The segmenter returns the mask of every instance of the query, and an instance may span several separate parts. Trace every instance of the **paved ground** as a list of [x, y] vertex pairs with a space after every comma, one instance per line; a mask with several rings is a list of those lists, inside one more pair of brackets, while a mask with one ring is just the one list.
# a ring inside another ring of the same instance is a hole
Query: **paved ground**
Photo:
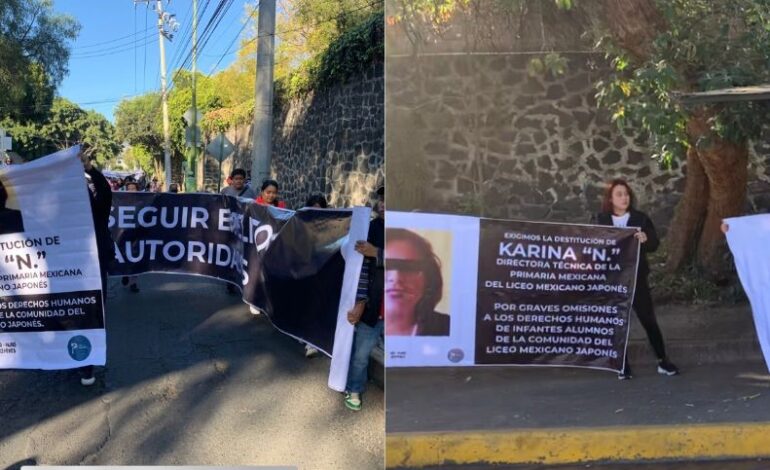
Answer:
[[[669, 306], [659, 309], [659, 318], [671, 358], [681, 367], [683, 374], [672, 378], [658, 375], [642, 329], [634, 322], [629, 350], [635, 379], [620, 382], [614, 373], [583, 369], [528, 367], [421, 368], [387, 369], [387, 405], [388, 461], [391, 466], [444, 464], [454, 462], [564, 462], [675, 458], [700, 460], [704, 457], [748, 458], [770, 456], [767, 436], [770, 431], [770, 377], [759, 350], [748, 305], [710, 309], [696, 306]], [[536, 467], [470, 466], [457, 468], [531, 468]], [[740, 468], [751, 469], [756, 460], [745, 460]], [[681, 462], [671, 467], [647, 466], [638, 468], [680, 468]], [[686, 468], [712, 468], [703, 463]], [[770, 464], [761, 461], [758, 468], [770, 468]], [[601, 468], [614, 468], [621, 464], [613, 463]], [[585, 468], [586, 466], [546, 468]]]
[[302, 345], [273, 329], [265, 317], [251, 315], [239, 299], [227, 295], [223, 284], [198, 278], [152, 275], [140, 277], [141, 294], [130, 294], [113, 280], [107, 315], [108, 367], [99, 373], [96, 387], [83, 388], [72, 371], [0, 371], [0, 469], [14, 469], [23, 464], [54, 465], [148, 465], [152, 464], [199, 465], [296, 465], [301, 469], [381, 469], [384, 464], [384, 430], [383, 391], [370, 386], [361, 413], [350, 412], [344, 407], [341, 395], [327, 388], [328, 358], [305, 359]]
[[668, 377], [658, 375], [652, 365], [636, 368], [634, 380], [618, 381], [614, 373], [581, 369], [497, 367], [469, 368], [389, 369], [387, 379], [388, 387], [387, 432], [421, 432], [563, 427], [650, 425], [770, 421], [770, 377], [763, 363], [752, 362], [744, 364], [727, 364], [703, 366], [684, 370], [682, 376]]
[[770, 421], [770, 376], [759, 351], [750, 310], [746, 304], [733, 307], [708, 308], [689, 306], [666, 306], [659, 308], [658, 318], [666, 338], [670, 356], [681, 366], [682, 376], [666, 377], [656, 374], [654, 361], [643, 330], [634, 317], [632, 325], [632, 341], [629, 347], [634, 377], [631, 381], [618, 381], [614, 373], [587, 369], [496, 366], [468, 368], [388, 368], [387, 432], [414, 432], [484, 430], [519, 428], [586, 426], [649, 425]]

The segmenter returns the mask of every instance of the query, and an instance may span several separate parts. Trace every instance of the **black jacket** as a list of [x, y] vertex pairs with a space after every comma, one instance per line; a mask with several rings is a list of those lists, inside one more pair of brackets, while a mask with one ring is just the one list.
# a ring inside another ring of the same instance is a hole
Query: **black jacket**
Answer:
[[370, 326], [375, 326], [379, 319], [380, 309], [384, 294], [384, 252], [385, 232], [384, 219], [381, 217], [377, 217], [370, 222], [367, 241], [378, 248], [378, 258], [372, 258], [368, 257], [364, 258], [364, 262], [368, 263], [369, 273], [368, 296], [366, 307], [362, 316], [361, 321]]
[[97, 169], [93, 168], [85, 172], [90, 178], [88, 181], [88, 186], [93, 219], [100, 264], [102, 271], [107, 270], [109, 266], [113, 261], [115, 257], [114, 244], [109, 229], [109, 217], [112, 205], [112, 193], [111, 188], [106, 178]]
[[0, 207], [0, 235], [7, 234], [24, 232], [23, 219], [20, 211], [3, 207]]
[[427, 315], [423, 314], [418, 318], [416, 336], [450, 336], [450, 316], [435, 312], [431, 312]]
[[[637, 277], [646, 277], [650, 271], [647, 259], [645, 254], [655, 252], [659, 246], [660, 242], [653, 224], [649, 217], [641, 212], [631, 208], [627, 227], [640, 227], [647, 237], [647, 242], [640, 244], [640, 257]], [[603, 212], [596, 215], [595, 220], [595, 224], [613, 226], [612, 214], [608, 212]]]

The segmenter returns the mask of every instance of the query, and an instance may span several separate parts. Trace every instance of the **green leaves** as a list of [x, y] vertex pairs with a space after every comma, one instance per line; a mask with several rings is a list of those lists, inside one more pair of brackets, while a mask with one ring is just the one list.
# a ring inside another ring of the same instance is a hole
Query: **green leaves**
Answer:
[[568, 62], [567, 58], [555, 52], [551, 52], [544, 55], [542, 58], [536, 57], [528, 61], [527, 66], [527, 72], [529, 76], [534, 77], [549, 75], [554, 78], [565, 74]]
[[43, 119], [52, 102], [56, 86], [68, 72], [67, 66], [70, 54], [70, 42], [76, 38], [80, 27], [73, 17], [54, 13], [51, 0], [1, 0], [0, 5], [0, 118], [9, 117], [17, 121], [37, 120]]
[[384, 21], [383, 12], [379, 11], [372, 14], [363, 22], [343, 33], [329, 44], [327, 48], [316, 55], [306, 60], [281, 81], [279, 88], [286, 97], [295, 97], [303, 95], [312, 90], [319, 90], [337, 84], [345, 83], [349, 77], [366, 69], [375, 61], [381, 61], [384, 56]]
[[77, 105], [63, 98], [56, 98], [50, 110], [45, 119], [38, 122], [22, 122], [14, 121], [8, 118], [0, 122], [0, 126], [5, 128], [14, 139], [14, 150], [26, 158], [34, 159], [79, 143], [85, 144], [87, 153], [95, 156], [98, 164], [103, 164], [116, 156], [120, 149], [115, 137], [114, 126], [101, 115], [93, 111], [83, 110]]
[[[656, 150], [654, 157], [666, 165], [683, 157], [689, 146], [698, 144], [686, 132], [687, 119], [693, 110], [682, 106], [673, 97], [676, 93], [709, 90], [766, 83], [770, 80], [770, 69], [768, 59], [770, 48], [770, 17], [765, 0], [738, 0], [730, 2], [711, 2], [704, 0], [660, 0], [657, 5], [667, 21], [668, 29], [653, 40], [651, 56], [642, 63], [634, 63], [606, 36], [596, 46], [606, 52], [612, 68], [609, 78], [597, 83], [597, 101], [611, 112], [613, 121], [622, 127], [632, 125], [650, 133]], [[711, 109], [711, 131], [720, 136], [736, 142], [760, 136], [761, 125], [770, 117], [766, 108], [755, 103], [725, 103]]]

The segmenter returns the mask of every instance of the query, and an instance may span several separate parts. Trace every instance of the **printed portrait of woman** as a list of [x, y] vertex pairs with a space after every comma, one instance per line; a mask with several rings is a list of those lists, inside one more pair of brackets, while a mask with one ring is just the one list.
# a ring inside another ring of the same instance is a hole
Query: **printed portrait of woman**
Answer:
[[409, 230], [389, 227], [386, 231], [385, 258], [385, 336], [448, 336], [450, 331], [450, 316], [436, 311], [436, 307], [441, 300], [444, 290], [440, 259], [435, 253], [430, 242], [416, 233]]

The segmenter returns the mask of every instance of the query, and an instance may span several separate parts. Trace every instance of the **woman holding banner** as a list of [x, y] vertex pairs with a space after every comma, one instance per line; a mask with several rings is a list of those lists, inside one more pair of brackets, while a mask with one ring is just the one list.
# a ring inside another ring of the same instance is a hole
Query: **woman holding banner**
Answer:
[[[114, 244], [109, 228], [109, 218], [112, 205], [112, 190], [104, 175], [92, 165], [91, 159], [85, 151], [81, 150], [80, 157], [83, 163], [91, 208], [101, 273], [102, 293], [102, 300], [105, 311], [104, 293], [107, 288], [107, 270], [109, 265], [115, 258]], [[82, 386], [90, 386], [95, 383], [94, 366], [85, 366], [78, 369]]]
[[[635, 236], [641, 245], [633, 304], [633, 308], [646, 333], [658, 360], [657, 370], [659, 374], [670, 376], [676, 375], [680, 372], [666, 357], [665, 348], [663, 338], [655, 316], [652, 300], [648, 283], [649, 265], [645, 255], [655, 251], [659, 245], [659, 240], [652, 222], [648, 216], [634, 208], [634, 198], [632, 190], [626, 181], [622, 179], [614, 179], [606, 185], [600, 213], [596, 216], [596, 224], [620, 227], [639, 227]], [[623, 368], [617, 377], [621, 380], [626, 380], [632, 378], [631, 370], [626, 356]]]

